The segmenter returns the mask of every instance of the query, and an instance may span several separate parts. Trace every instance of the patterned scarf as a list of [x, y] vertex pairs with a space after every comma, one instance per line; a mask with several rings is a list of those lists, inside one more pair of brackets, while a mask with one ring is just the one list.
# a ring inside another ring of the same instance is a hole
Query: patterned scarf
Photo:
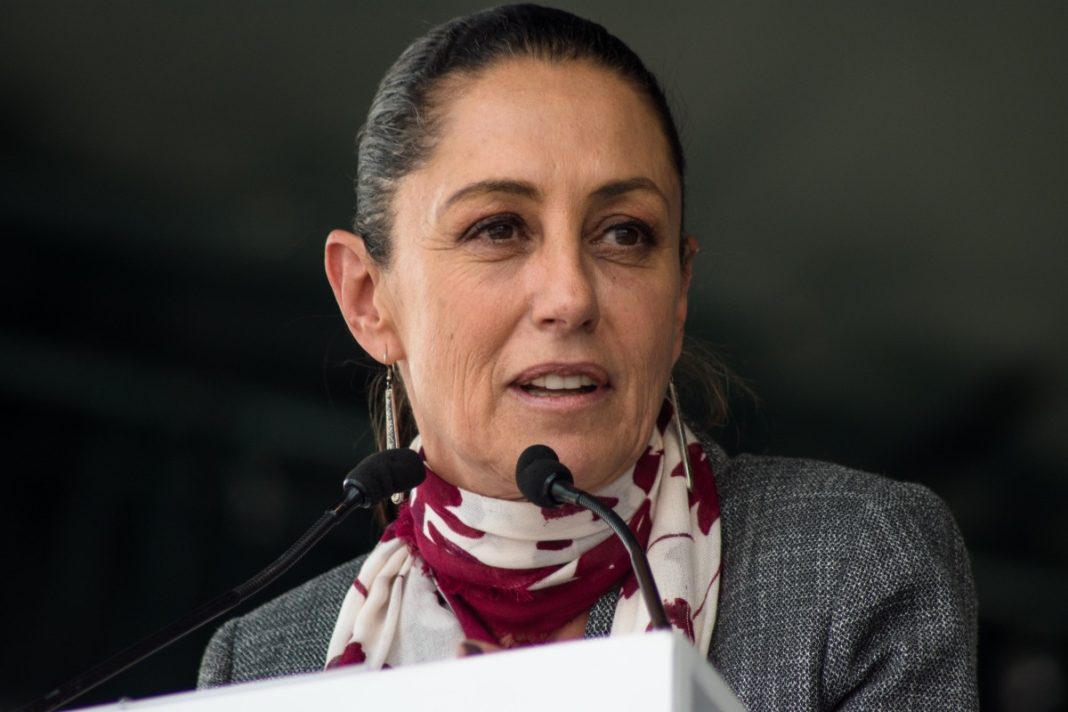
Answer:
[[[540, 642], [587, 610], [608, 591], [620, 589], [611, 634], [648, 630], [650, 622], [625, 550], [604, 522], [588, 512], [568, 505], [555, 509], [476, 495], [449, 484], [428, 469], [427, 475], [369, 555], [343, 602], [327, 652], [327, 668], [350, 664], [376, 669], [455, 657], [458, 644], [467, 637], [509, 647]], [[627, 521], [645, 549], [670, 622], [703, 651], [708, 649], [715, 619], [720, 569], [719, 507], [713, 472], [701, 445], [689, 430], [685, 431], [693, 478], [693, 491], [688, 491], [670, 406], [665, 404], [646, 451], [628, 472], [595, 495]]]

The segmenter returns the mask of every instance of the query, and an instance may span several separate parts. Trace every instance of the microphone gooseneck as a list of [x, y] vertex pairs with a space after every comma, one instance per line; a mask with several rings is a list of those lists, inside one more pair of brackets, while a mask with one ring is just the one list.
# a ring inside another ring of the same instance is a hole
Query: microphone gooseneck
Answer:
[[529, 447], [521, 453], [516, 465], [516, 481], [521, 493], [532, 503], [544, 508], [553, 508], [565, 503], [576, 505], [592, 512], [606, 522], [623, 543], [628, 552], [652, 625], [653, 629], [670, 629], [662, 601], [644, 551], [631, 530], [621, 517], [590, 494], [573, 486], [574, 479], [570, 471], [551, 448], [538, 444]]
[[327, 511], [296, 542], [271, 564], [246, 582], [191, 611], [169, 625], [90, 669], [22, 708], [22, 712], [50, 712], [54, 710], [225, 613], [261, 590], [281, 576], [354, 509], [369, 507], [396, 492], [412, 489], [425, 478], [425, 468], [417, 453], [409, 449], [394, 449], [375, 453], [361, 461], [343, 480], [344, 500]]

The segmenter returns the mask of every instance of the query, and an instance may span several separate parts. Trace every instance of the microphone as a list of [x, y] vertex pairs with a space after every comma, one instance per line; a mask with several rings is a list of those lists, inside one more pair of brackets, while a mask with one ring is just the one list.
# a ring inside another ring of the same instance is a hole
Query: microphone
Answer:
[[422, 461], [416, 452], [407, 448], [398, 448], [381, 451], [365, 458], [344, 477], [343, 486], [347, 499], [352, 498], [354, 507], [367, 508], [397, 493], [409, 490], [420, 484], [425, 477], [425, 469]]
[[554, 508], [565, 503], [576, 505], [592, 512], [606, 522], [623, 543], [627, 551], [654, 629], [670, 629], [661, 598], [644, 552], [633, 533], [621, 517], [590, 494], [573, 486], [574, 479], [570, 471], [559, 459], [556, 453], [545, 445], [535, 444], [524, 450], [518, 459], [516, 467], [516, 482], [522, 494], [532, 503], [544, 508]]
[[22, 712], [51, 712], [235, 607], [273, 582], [292, 566], [355, 508], [366, 508], [395, 493], [413, 488], [425, 478], [425, 467], [416, 451], [405, 448], [387, 450], [370, 455], [353, 468], [343, 481], [344, 499], [332, 509], [328, 509], [294, 544], [269, 566], [241, 585], [196, 608], [178, 620], [90, 669], [22, 708]]

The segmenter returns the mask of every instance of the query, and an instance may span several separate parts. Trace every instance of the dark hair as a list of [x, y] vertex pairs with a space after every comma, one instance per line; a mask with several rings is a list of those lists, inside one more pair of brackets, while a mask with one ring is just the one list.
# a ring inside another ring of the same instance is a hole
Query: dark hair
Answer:
[[[390, 261], [393, 199], [399, 181], [428, 159], [436, 143], [441, 117], [442, 90], [447, 79], [474, 75], [499, 61], [523, 56], [550, 61], [587, 61], [614, 72], [633, 86], [654, 111], [665, 136], [684, 196], [685, 158], [674, 119], [660, 83], [631, 49], [600, 25], [561, 10], [527, 4], [498, 7], [451, 20], [435, 28], [413, 42], [386, 73], [373, 100], [366, 122], [358, 134], [358, 166], [355, 184], [357, 201], [353, 230], [362, 237], [371, 257], [384, 266]], [[674, 372], [685, 381], [679, 388], [699, 397], [708, 416], [701, 420], [708, 425], [720, 424], [726, 415], [725, 385], [730, 375], [709, 350], [689, 342]], [[397, 441], [407, 444], [416, 434], [415, 423], [400, 379], [396, 380]], [[369, 397], [378, 447], [384, 447], [383, 412], [384, 373], [379, 371], [371, 382]], [[680, 259], [686, 260], [680, 236]]]
[[435, 146], [440, 120], [440, 91], [446, 79], [475, 74], [506, 58], [531, 57], [549, 61], [586, 60], [614, 72], [627, 81], [646, 99], [660, 121], [682, 187], [686, 160], [670, 108], [657, 79], [628, 46], [600, 25], [561, 10], [526, 4], [498, 7], [451, 20], [435, 28], [413, 42], [386, 73], [373, 100], [366, 121], [358, 135], [358, 164], [355, 184], [357, 205], [353, 228], [362, 237], [371, 256], [382, 265], [390, 260], [393, 197], [399, 180], [426, 161]]

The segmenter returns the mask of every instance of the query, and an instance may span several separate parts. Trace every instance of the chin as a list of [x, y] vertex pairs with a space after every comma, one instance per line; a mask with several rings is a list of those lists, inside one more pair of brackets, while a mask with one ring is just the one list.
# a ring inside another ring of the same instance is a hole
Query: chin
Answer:
[[[552, 449], [573, 474], [576, 486], [591, 491], [602, 489], [628, 470], [644, 451], [650, 435], [635, 419], [620, 415], [610, 417], [600, 414], [580, 418], [541, 418], [535, 417], [518, 418], [509, 422], [507, 432], [498, 433], [501, 441], [515, 443], [511, 459], [497, 465], [508, 468], [509, 476], [514, 476], [515, 463], [522, 451], [534, 444], [545, 445]], [[632, 423], [637, 427], [620, 427], [626, 423]], [[646, 426], [651, 429], [653, 421]]]
[[634, 446], [630, 444], [614, 447], [599, 443], [591, 447], [590, 437], [570, 436], [563, 438], [546, 438], [543, 442], [555, 451], [563, 464], [567, 466], [574, 476], [576, 487], [590, 491], [595, 491], [604, 487], [624, 473], [632, 466], [637, 457], [630, 454]]

